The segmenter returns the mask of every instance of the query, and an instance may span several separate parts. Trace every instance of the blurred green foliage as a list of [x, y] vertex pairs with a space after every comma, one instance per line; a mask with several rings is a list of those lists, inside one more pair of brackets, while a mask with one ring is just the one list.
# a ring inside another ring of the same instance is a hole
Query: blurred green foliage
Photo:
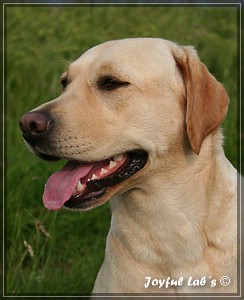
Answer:
[[[49, 212], [44, 209], [41, 202], [43, 187], [47, 178], [64, 163], [51, 164], [41, 161], [28, 152], [22, 140], [18, 125], [19, 117], [32, 108], [57, 96], [60, 92], [59, 78], [69, 61], [73, 61], [89, 48], [107, 40], [131, 37], [161, 37], [186, 45], [190, 44], [195, 46], [201, 59], [220, 82], [224, 84], [230, 97], [230, 105], [229, 112], [224, 124], [226, 156], [237, 166], [237, 125], [238, 117], [237, 108], [238, 98], [237, 75], [238, 64], [237, 51], [237, 7], [187, 7], [111, 6], [97, 7], [73, 6], [55, 7], [49, 6], [7, 6], [5, 10], [5, 49], [6, 57], [5, 66], [7, 71], [6, 92], [7, 154], [7, 195], [5, 201], [7, 221], [7, 271], [6, 290], [9, 294], [28, 293], [90, 293], [96, 276], [103, 259], [106, 238], [110, 221], [110, 213], [108, 204], [90, 212], [75, 214], [66, 211]], [[30, 245], [35, 255], [30, 257]]]

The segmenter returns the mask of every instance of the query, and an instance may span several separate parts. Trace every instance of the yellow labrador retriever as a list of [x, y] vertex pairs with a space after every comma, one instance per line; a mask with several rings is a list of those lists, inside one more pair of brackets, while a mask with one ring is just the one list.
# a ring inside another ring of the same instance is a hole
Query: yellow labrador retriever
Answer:
[[62, 169], [51, 176], [45, 186], [43, 201], [46, 209], [57, 210], [63, 207], [75, 210], [89, 210], [101, 205], [110, 199], [112, 214], [111, 226], [107, 239], [105, 258], [96, 280], [93, 292], [98, 293], [233, 293], [237, 292], [237, 250], [236, 171], [226, 158], [222, 146], [222, 134], [219, 126], [225, 117], [228, 105], [228, 96], [223, 86], [209, 72], [204, 64], [200, 62], [195, 50], [189, 46], [184, 47], [163, 39], [140, 38], [110, 41], [90, 49], [77, 60], [69, 65], [67, 70], [61, 77], [63, 92], [58, 98], [40, 106], [21, 117], [20, 124], [24, 138], [30, 150], [43, 159], [52, 160], [63, 158], [69, 160]]

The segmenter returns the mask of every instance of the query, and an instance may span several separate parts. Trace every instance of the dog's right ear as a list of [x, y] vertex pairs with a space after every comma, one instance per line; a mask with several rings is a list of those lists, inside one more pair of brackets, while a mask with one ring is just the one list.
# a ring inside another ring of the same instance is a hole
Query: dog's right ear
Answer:
[[199, 59], [193, 47], [187, 46], [185, 47], [177, 47], [173, 49], [173, 56], [182, 75], [186, 90], [186, 122], [187, 134], [192, 150], [197, 154], [199, 154], [202, 143], [206, 136], [219, 126], [224, 119], [228, 108], [228, 96], [222, 84], [218, 82]]

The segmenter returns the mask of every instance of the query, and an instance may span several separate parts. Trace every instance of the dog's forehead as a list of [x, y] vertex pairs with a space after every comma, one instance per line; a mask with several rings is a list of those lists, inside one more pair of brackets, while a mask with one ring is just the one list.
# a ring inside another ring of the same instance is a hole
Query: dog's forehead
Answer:
[[88, 50], [75, 61], [71, 64], [69, 69], [77, 69], [82, 68], [83, 70], [87, 68], [92, 68], [92, 66], [103, 68], [106, 66], [110, 66], [110, 68], [122, 67], [126, 68], [127, 67], [134, 70], [142, 71], [150, 69], [155, 71], [159, 69], [159, 64], [162, 64], [168, 73], [174, 64], [171, 48], [176, 46], [175, 44], [166, 40], [155, 38], [135, 38], [133, 39], [128, 39], [109, 41], [94, 47]]

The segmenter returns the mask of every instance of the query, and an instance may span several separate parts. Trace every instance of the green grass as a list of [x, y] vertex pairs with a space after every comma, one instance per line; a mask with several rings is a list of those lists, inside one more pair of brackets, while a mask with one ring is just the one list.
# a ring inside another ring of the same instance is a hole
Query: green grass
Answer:
[[[7, 33], [7, 56], [6, 65], [7, 69], [6, 98], [7, 112], [6, 116], [7, 130], [7, 194], [5, 200], [7, 225], [6, 246], [6, 256], [7, 272], [5, 292], [10, 294], [49, 293], [90, 293], [96, 276], [104, 255], [105, 243], [110, 221], [110, 213], [108, 204], [87, 213], [71, 213], [66, 211], [50, 212], [44, 209], [41, 200], [44, 185], [49, 175], [62, 166], [63, 162], [51, 164], [40, 160], [28, 152], [22, 140], [18, 125], [19, 117], [32, 108], [57, 96], [60, 92], [59, 77], [68, 62], [76, 59], [87, 49], [106, 40], [129, 37], [161, 37], [175, 41], [181, 44], [190, 44], [195, 46], [201, 59], [220, 82], [224, 84], [230, 97], [230, 109], [224, 125], [225, 131], [225, 149], [227, 157], [237, 167], [237, 102], [238, 98], [237, 81], [237, 8], [161, 7], [19, 7], [7, 7], [6, 17]], [[27, 248], [29, 244], [34, 253], [33, 258]]]

